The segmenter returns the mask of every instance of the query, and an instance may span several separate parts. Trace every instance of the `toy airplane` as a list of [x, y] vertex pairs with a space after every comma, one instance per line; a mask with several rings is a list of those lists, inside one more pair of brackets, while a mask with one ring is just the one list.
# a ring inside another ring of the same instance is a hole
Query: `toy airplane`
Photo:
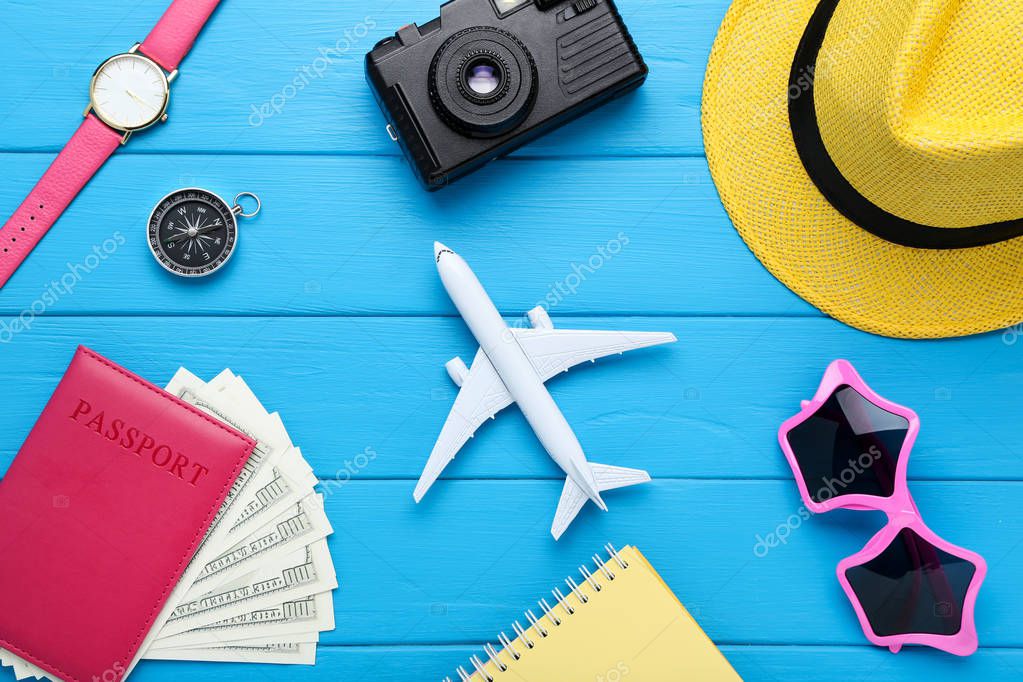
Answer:
[[547, 380], [584, 362], [635, 349], [675, 342], [677, 337], [669, 333], [568, 330], [555, 330], [549, 316], [541, 306], [529, 312], [532, 329], [509, 328], [466, 261], [442, 244], [434, 243], [438, 270], [447, 292], [481, 347], [470, 370], [459, 357], [445, 364], [451, 379], [461, 389], [413, 495], [418, 504], [461, 448], [485, 421], [516, 402], [540, 441], [567, 477], [551, 531], [558, 540], [588, 500], [607, 512], [600, 492], [650, 481], [646, 471], [589, 463], [575, 434], [544, 384]]

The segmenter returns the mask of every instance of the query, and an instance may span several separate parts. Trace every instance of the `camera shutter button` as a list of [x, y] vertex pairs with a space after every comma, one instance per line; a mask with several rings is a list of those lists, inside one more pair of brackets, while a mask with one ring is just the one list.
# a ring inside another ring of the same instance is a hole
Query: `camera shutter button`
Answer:
[[396, 36], [405, 47], [416, 44], [422, 39], [422, 35], [417, 24], [411, 23], [402, 27], [397, 31]]

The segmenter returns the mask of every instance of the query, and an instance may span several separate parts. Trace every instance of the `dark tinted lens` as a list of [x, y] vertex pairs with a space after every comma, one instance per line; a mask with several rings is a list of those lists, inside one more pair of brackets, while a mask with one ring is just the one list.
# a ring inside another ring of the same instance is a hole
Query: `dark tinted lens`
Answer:
[[960, 630], [966, 593], [976, 569], [971, 562], [938, 549], [907, 528], [901, 531], [883, 553], [868, 563], [848, 569], [846, 575], [875, 633], [880, 636], [915, 633], [954, 635]]
[[479, 95], [487, 95], [493, 92], [499, 88], [501, 83], [501, 74], [500, 69], [496, 64], [487, 62], [482, 62], [474, 65], [468, 70], [467, 77], [467, 83], [472, 91]]
[[794, 453], [811, 498], [817, 503], [843, 495], [854, 494], [888, 497], [894, 492], [895, 478], [899, 455], [909, 427], [909, 420], [879, 408], [849, 386], [841, 386], [812, 417], [789, 432], [787, 439]]

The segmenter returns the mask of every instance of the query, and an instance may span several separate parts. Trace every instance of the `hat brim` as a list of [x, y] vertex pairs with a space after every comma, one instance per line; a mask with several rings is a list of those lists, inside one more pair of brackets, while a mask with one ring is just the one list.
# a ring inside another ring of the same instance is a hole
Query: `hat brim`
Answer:
[[847, 219], [825, 199], [805, 170], [795, 146], [789, 120], [789, 99], [806, 94], [790, 90], [790, 70], [798, 46], [818, 0], [736, 0], [726, 15], [711, 53], [704, 87], [702, 119], [705, 146], [711, 173], [732, 223], [755, 255], [779, 281], [822, 311], [854, 327], [880, 335], [904, 338], [939, 338], [969, 335], [1007, 328], [1023, 321], [1023, 238], [975, 248], [948, 250], [913, 249], [883, 240]]

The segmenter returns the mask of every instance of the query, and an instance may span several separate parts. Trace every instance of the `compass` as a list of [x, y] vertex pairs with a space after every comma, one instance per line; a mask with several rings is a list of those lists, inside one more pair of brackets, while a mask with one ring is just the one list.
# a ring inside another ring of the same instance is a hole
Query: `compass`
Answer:
[[[148, 225], [148, 244], [153, 255], [163, 268], [174, 274], [185, 277], [204, 277], [220, 270], [230, 259], [237, 247], [238, 235], [237, 217], [253, 218], [261, 211], [261, 202], [255, 194], [245, 192], [238, 194], [231, 206], [215, 193], [199, 188], [183, 188], [175, 191], [163, 198], [152, 211]], [[252, 212], [246, 213], [239, 202], [246, 198], [256, 203]]]

